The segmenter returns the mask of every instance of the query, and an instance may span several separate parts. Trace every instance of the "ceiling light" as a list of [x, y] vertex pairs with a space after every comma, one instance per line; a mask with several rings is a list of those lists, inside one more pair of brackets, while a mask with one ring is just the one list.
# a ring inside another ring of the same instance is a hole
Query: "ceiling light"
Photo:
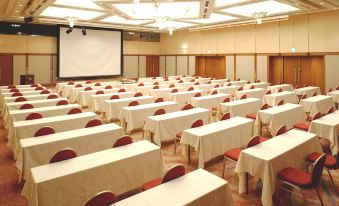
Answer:
[[64, 18], [68, 16], [76, 17], [77, 18], [83, 20], [90, 20], [100, 16], [104, 14], [104, 13], [96, 11], [92, 11], [75, 9], [64, 8], [49, 6], [51, 7], [46, 8], [40, 15], [42, 16], [56, 18]]
[[77, 17], [69, 16], [65, 17], [66, 19], [69, 23], [69, 27], [73, 28], [75, 23], [78, 19]]
[[267, 12], [256, 12], [252, 14], [253, 18], [254, 18], [256, 23], [258, 24], [262, 24], [263, 17], [264, 18], [265, 18], [267, 14]]
[[82, 27], [82, 34], [84, 37], [87, 33], [85, 27]]
[[169, 34], [169, 35], [173, 35], [173, 31], [174, 29], [175, 28], [172, 27], [168, 28]]
[[18, 7], [22, 7], [24, 5], [20, 4], [19, 3]]
[[[169, 20], [171, 21], [167, 21], [162, 25], [161, 25], [164, 29], [167, 28], [179, 29], [188, 27], [193, 26], [197, 25], [196, 24], [185, 22], [181, 22], [175, 21]], [[155, 22], [155, 23], [145, 25], [151, 27], [155, 27], [159, 28], [160, 27], [159, 23]]]
[[66, 32], [68, 34], [70, 34], [73, 30], [73, 28], [71, 27], [67, 29]]
[[324, 2], [320, 2], [320, 5], [324, 5]]
[[123, 24], [134, 25], [138, 25], [146, 23], [148, 23], [152, 20], [133, 20], [127, 19], [123, 17], [117, 15], [113, 15], [115, 16], [112, 16], [105, 18], [99, 21], [109, 23]]
[[24, 17], [24, 21], [27, 23], [29, 23], [33, 22], [34, 18], [34, 16], [30, 14], [29, 16]]
[[92, 0], [57, 0], [53, 2], [54, 5], [67, 6], [82, 8], [93, 9], [99, 10], [103, 10], [103, 8], [101, 7]]

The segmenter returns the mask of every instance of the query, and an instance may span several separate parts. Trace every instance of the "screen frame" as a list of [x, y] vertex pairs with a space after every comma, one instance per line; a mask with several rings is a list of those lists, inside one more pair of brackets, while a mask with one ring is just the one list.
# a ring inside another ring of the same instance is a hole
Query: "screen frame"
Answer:
[[96, 27], [80, 26], [74, 25], [73, 29], [74, 28], [80, 29], [83, 27], [85, 27], [87, 29], [96, 30], [115, 31], [119, 31], [120, 33], [121, 40], [120, 57], [121, 58], [120, 63], [120, 74], [116, 75], [102, 75], [88, 76], [84, 76], [64, 77], [60, 77], [60, 32], [61, 28], [69, 28], [69, 26], [67, 25], [58, 25], [57, 34], [57, 76], [56, 74], [57, 79], [89, 79], [98, 78], [117, 77], [124, 76], [124, 72], [123, 67], [124, 64], [123, 59], [124, 61], [123, 52], [123, 30], [121, 29], [108, 28]]

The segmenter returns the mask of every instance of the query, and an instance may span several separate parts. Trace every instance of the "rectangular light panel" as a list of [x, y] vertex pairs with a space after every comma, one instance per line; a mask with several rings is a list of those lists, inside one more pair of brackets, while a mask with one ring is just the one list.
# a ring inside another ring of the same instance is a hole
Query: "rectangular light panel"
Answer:
[[121, 24], [134, 25], [138, 25], [150, 22], [150, 20], [132, 20], [126, 19], [122, 17], [115, 15], [113, 16], [112, 16], [105, 18], [99, 21], [102, 21], [100, 22], [112, 23]]
[[227, 6], [240, 3], [250, 1], [248, 0], [215, 0], [215, 7], [220, 7]]
[[228, 16], [229, 15], [224, 15], [220, 14], [212, 13], [208, 19], [207, 18], [203, 19], [191, 19], [186, 21], [197, 23], [204, 24], [209, 24], [213, 23], [224, 22], [237, 19], [236, 17]]
[[90, 20], [95, 18], [104, 14], [105, 13], [93, 11], [89, 11], [74, 9], [61, 8], [57, 7], [50, 6], [41, 13], [40, 16], [50, 17], [59, 18], [64, 18], [68, 16], [75, 17], [76, 17], [82, 20]]

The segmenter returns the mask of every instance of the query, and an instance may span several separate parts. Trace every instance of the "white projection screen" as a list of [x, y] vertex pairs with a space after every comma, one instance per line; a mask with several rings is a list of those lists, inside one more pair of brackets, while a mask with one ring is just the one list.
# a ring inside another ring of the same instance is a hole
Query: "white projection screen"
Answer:
[[58, 65], [58, 78], [97, 77], [102, 77], [107, 76], [122, 75], [122, 30], [106, 30], [91, 28], [86, 28], [86, 35], [83, 35], [81, 28], [73, 28], [72, 32], [68, 34], [66, 33], [67, 27], [60, 27], [58, 45], [59, 64]]

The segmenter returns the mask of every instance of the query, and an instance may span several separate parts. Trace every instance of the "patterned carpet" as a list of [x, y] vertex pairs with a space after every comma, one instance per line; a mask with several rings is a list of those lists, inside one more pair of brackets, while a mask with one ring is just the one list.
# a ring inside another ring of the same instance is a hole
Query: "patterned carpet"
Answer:
[[[0, 206], [27, 206], [27, 200], [20, 195], [23, 186], [18, 184], [18, 176], [16, 172], [15, 163], [12, 151], [6, 146], [7, 140], [7, 130], [3, 128], [3, 122], [0, 118]], [[250, 178], [250, 190], [248, 195], [244, 194], [240, 195], [238, 193], [238, 184], [237, 175], [234, 173], [235, 163], [229, 161], [226, 165], [225, 179], [229, 182], [230, 187], [233, 196], [234, 204], [238, 206], [250, 206], [261, 205], [261, 183], [255, 178]], [[173, 143], [166, 143], [168, 144], [163, 144], [162, 149], [163, 160], [166, 168], [178, 163], [185, 165], [187, 173], [196, 169], [197, 169], [198, 162], [197, 153], [192, 151], [191, 158], [191, 163], [189, 166], [181, 154], [181, 146], [179, 146], [175, 155], [173, 155], [174, 145]], [[311, 206], [320, 205], [316, 195], [315, 191], [305, 191], [306, 200], [295, 196], [292, 196], [287, 193], [282, 191], [280, 197], [279, 204], [275, 203], [275, 205], [307, 205]], [[320, 192], [326, 206], [339, 206], [339, 198], [330, 182], [327, 173], [324, 173], [320, 185]], [[219, 157], [205, 164], [205, 169], [214, 174], [220, 177], [222, 173], [222, 168], [223, 158]], [[134, 141], [138, 141], [142, 139], [142, 132], [139, 131], [132, 134]], [[135, 190], [119, 196], [119, 199], [123, 199], [140, 191], [139, 190]], [[339, 187], [339, 171], [337, 171], [332, 173], [336, 183]], [[339, 191], [338, 186], [337, 189]]]

